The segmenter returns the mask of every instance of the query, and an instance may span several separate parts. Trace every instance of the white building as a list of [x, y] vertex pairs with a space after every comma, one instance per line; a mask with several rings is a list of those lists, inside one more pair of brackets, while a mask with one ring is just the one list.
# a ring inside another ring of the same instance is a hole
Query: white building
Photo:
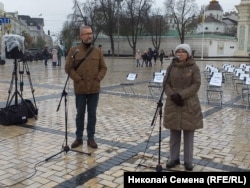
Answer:
[[52, 46], [52, 38], [48, 35], [45, 34], [43, 29], [44, 23], [44, 19], [42, 18], [31, 18], [30, 16], [24, 15], [18, 15], [18, 12], [5, 12], [4, 8], [4, 4], [0, 2], [0, 17], [9, 19], [11, 21], [8, 23], [0, 23], [0, 32], [1, 30], [0, 37], [0, 43], [2, 40], [2, 36], [5, 34], [13, 34], [20, 35], [24, 32], [28, 33], [32, 38], [33, 44], [36, 44], [37, 42], [38, 37], [42, 37], [45, 41], [48, 46]]
[[197, 32], [198, 34], [203, 32], [209, 34], [224, 34], [226, 30], [226, 25], [223, 21], [223, 10], [221, 6], [217, 0], [212, 0], [205, 8], [203, 22], [202, 21], [199, 25], [198, 23]]
[[237, 29], [237, 40], [238, 38], [237, 45], [237, 50], [235, 51], [235, 55], [238, 56], [249, 56], [250, 54], [250, 10], [250, 0], [241, 0], [241, 1], [240, 5], [237, 5], [236, 7], [239, 13], [239, 17]]

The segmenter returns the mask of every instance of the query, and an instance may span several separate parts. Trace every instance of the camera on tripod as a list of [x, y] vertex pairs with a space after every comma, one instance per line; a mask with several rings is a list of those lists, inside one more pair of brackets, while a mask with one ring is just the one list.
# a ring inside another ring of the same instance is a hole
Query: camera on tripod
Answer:
[[[14, 59], [12, 77], [10, 84], [9, 93], [7, 101], [5, 108], [0, 108], [0, 124], [6, 125], [27, 123], [27, 118], [35, 117], [33, 118], [37, 119], [38, 110], [36, 104], [34, 94], [34, 90], [31, 81], [29, 68], [27, 63], [23, 61], [24, 56], [24, 37], [22, 36], [8, 34], [10, 35], [4, 35], [2, 41], [2, 55], [3, 59]], [[30, 86], [33, 98], [34, 105], [30, 99], [23, 99], [23, 87], [24, 83], [23, 81], [23, 77], [25, 70], [29, 78]], [[20, 92], [18, 89], [18, 80], [20, 83]], [[19, 64], [17, 63], [22, 61], [24, 62]], [[17, 77], [19, 72], [19, 78]], [[20, 98], [20, 104], [18, 98]], [[15, 89], [13, 92], [13, 88]], [[14, 88], [13, 86], [14, 83]]]
[[25, 47], [24, 46], [24, 37], [19, 35], [9, 34], [7, 34], [3, 36], [2, 45], [2, 59], [22, 59], [24, 54]]

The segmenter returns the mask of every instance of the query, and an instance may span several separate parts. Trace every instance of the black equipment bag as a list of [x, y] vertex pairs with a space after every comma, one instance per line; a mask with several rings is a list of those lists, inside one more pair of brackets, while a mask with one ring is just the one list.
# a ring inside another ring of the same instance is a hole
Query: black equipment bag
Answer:
[[25, 114], [23, 114], [21, 110], [22, 110], [19, 105], [10, 105], [10, 106], [3, 108], [0, 109], [0, 124], [5, 125], [15, 125], [22, 124], [27, 122], [27, 118]]
[[27, 99], [24, 99], [22, 102], [17, 105], [11, 105], [4, 108], [0, 108], [0, 124], [5, 125], [16, 125], [20, 124], [27, 123], [29, 117], [30, 118], [34, 117], [38, 114], [38, 110], [35, 107], [31, 100]]
[[38, 111], [35, 107], [31, 100], [27, 99], [25, 99], [19, 104], [21, 111], [22, 109], [22, 113], [26, 115], [27, 118], [31, 118], [38, 114]]

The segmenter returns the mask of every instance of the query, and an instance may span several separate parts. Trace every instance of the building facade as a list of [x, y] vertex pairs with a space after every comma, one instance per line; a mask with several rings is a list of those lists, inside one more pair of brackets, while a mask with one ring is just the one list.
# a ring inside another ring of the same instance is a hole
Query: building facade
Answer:
[[5, 22], [0, 22], [0, 32], [1, 30], [0, 37], [0, 41], [2, 44], [2, 39], [5, 34], [9, 34], [22, 35], [23, 32], [28, 33], [32, 38], [32, 42], [33, 44], [37, 44], [38, 38], [40, 37], [44, 39], [46, 43], [47, 46], [52, 46], [53, 44], [52, 38], [50, 36], [46, 35], [43, 29], [44, 23], [44, 19], [42, 18], [31, 18], [30, 16], [26, 15], [18, 15], [18, 12], [5, 12], [4, 8], [4, 4], [0, 2], [0, 17], [3, 18], [7, 18], [9, 23]]
[[236, 7], [239, 13], [239, 16], [237, 30], [237, 48], [235, 52], [235, 55], [238, 56], [249, 56], [250, 54], [250, 0], [241, 0], [241, 3], [238, 5]]

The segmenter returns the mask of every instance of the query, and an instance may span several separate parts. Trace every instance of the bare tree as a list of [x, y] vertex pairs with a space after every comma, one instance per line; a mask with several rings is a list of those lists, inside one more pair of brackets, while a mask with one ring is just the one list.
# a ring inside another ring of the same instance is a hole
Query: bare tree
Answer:
[[114, 34], [116, 30], [116, 27], [115, 27], [117, 23], [116, 13], [118, 8], [118, 3], [117, 5], [116, 0], [99, 0], [100, 4], [100, 6], [99, 10], [101, 13], [103, 22], [102, 25], [102, 30], [104, 34], [108, 35], [109, 39], [110, 37], [111, 49], [111, 53], [113, 57], [114, 55]]
[[199, 14], [198, 7], [194, 0], [166, 0], [165, 3], [166, 10], [167, 14], [168, 17], [173, 19], [177, 31], [179, 35], [180, 42], [183, 43], [184, 43], [185, 39], [185, 34], [186, 36], [188, 29], [189, 31], [188, 26], [193, 27], [193, 25], [191, 24], [194, 18], [194, 16]]
[[74, 23], [70, 22], [71, 21], [66, 21], [63, 26], [63, 28], [61, 32], [61, 36], [63, 41], [66, 48], [69, 49], [72, 45], [72, 43], [76, 40], [76, 36], [80, 36], [79, 35], [79, 33], [78, 31], [78, 35], [76, 35], [76, 31], [74, 28], [73, 30], [71, 29], [76, 27], [75, 26]]
[[156, 9], [156, 11], [152, 13], [152, 14], [147, 20], [146, 25], [145, 23], [144, 27], [147, 33], [149, 33], [151, 36], [152, 43], [155, 49], [159, 49], [161, 44], [161, 39], [162, 35], [168, 31], [167, 23], [165, 22], [164, 18], [160, 13], [160, 9]]
[[121, 34], [127, 37], [128, 42], [133, 51], [133, 55], [135, 54], [136, 50], [137, 39], [142, 30], [143, 26], [144, 25], [150, 11], [150, 9], [152, 5], [152, 0], [125, 0], [123, 5], [124, 5], [122, 10], [121, 13], [122, 14], [121, 19]]
[[79, 39], [79, 29], [82, 24], [88, 25], [93, 28], [94, 34], [93, 43], [96, 40], [101, 30], [99, 26], [100, 26], [100, 19], [98, 19], [99, 15], [98, 14], [98, 10], [99, 6], [97, 1], [93, 0], [87, 0], [87, 1], [83, 3], [79, 3], [79, 1], [78, 0], [74, 0], [73, 13], [69, 15], [68, 16], [68, 21], [65, 22], [62, 32], [62, 37], [64, 41], [66, 45], [67, 43], [68, 47], [73, 44], [71, 43]]
[[[100, 6], [97, 1], [93, 0], [88, 0], [83, 3], [80, 3], [76, 0], [74, 0], [75, 3], [73, 8], [74, 10], [73, 14], [71, 16], [71, 21], [75, 23], [75, 28], [81, 28], [79, 27], [83, 24], [90, 26], [93, 29], [94, 33], [94, 42], [98, 36], [100, 32], [100, 28], [99, 27], [100, 23], [98, 18], [100, 17], [98, 14], [98, 10]], [[78, 31], [78, 36], [79, 34], [79, 29]]]

